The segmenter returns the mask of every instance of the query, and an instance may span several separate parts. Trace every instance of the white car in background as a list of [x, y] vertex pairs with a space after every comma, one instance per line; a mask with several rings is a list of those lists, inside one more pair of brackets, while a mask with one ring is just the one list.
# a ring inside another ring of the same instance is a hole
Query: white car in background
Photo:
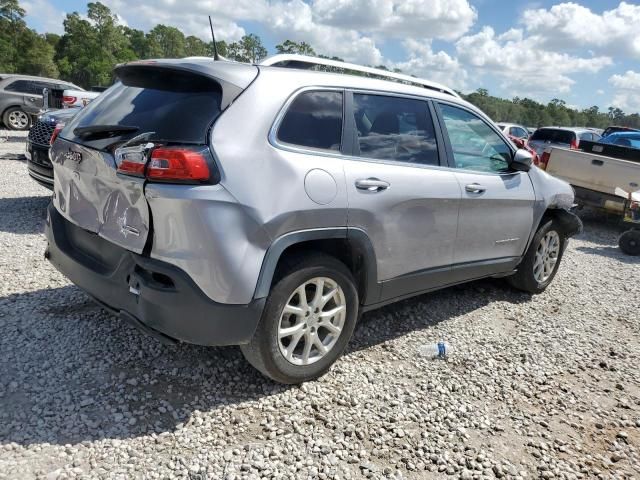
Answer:
[[521, 125], [509, 123], [498, 123], [497, 125], [505, 134], [522, 140], [526, 143], [529, 139], [530, 134], [527, 128]]
[[101, 92], [76, 90], [71, 89], [67, 89], [63, 91], [62, 102], [62, 108], [81, 108], [85, 106], [98, 96], [99, 96]]

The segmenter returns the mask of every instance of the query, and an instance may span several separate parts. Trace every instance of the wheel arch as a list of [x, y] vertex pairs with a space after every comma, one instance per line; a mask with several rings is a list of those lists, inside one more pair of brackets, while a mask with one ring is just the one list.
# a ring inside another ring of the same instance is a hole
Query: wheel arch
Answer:
[[351, 272], [355, 280], [361, 304], [375, 303], [379, 297], [380, 289], [377, 279], [377, 267], [374, 249], [368, 235], [363, 230], [340, 227], [307, 230], [288, 233], [276, 239], [267, 250], [262, 265], [255, 292], [253, 298], [262, 298], [268, 296], [272, 284], [277, 278], [278, 272], [286, 260], [296, 256], [314, 252], [321, 252], [332, 256], [343, 262]]
[[543, 213], [531, 233], [525, 251], [527, 251], [536, 233], [547, 221], [552, 220], [556, 221], [560, 226], [562, 234], [567, 238], [582, 232], [583, 228], [582, 222], [577, 215], [563, 208], [548, 207]]

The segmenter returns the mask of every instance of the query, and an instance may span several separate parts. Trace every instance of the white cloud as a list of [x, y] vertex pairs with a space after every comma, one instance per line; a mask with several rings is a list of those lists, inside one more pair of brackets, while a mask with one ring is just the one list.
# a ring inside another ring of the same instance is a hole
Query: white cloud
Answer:
[[604, 56], [585, 58], [543, 49], [533, 37], [526, 38], [521, 30], [513, 29], [501, 35], [497, 36], [491, 27], [484, 27], [479, 33], [463, 37], [455, 43], [459, 61], [466, 65], [474, 67], [481, 73], [490, 73], [501, 80], [501, 87], [508, 92], [509, 96], [517, 95], [536, 96], [547, 94], [567, 93], [575, 82], [570, 75], [578, 73], [594, 74], [604, 67], [612, 64], [611, 58]]
[[392, 64], [392, 67], [399, 68], [405, 73], [412, 74], [438, 82], [450, 87], [462, 90], [466, 90], [468, 86], [467, 81], [468, 76], [466, 71], [460, 64], [457, 59], [442, 51], [434, 52], [432, 48], [431, 42], [419, 42], [413, 39], [408, 39], [403, 43], [408, 53], [408, 59], [404, 61]]
[[311, 6], [300, 0], [291, 0], [287, 2], [277, 3], [270, 7], [268, 26], [278, 37], [301, 41], [303, 40], [313, 45], [317, 52], [333, 56], [338, 56], [356, 62], [375, 65], [382, 62], [382, 55], [372, 38], [363, 35], [355, 30], [320, 24], [314, 21], [314, 14]]
[[640, 73], [630, 70], [623, 74], [615, 74], [609, 78], [609, 82], [615, 89], [612, 105], [618, 107], [627, 112], [640, 112]]
[[63, 21], [66, 16], [64, 12], [57, 9], [47, 0], [31, 0], [21, 2], [21, 6], [26, 10], [27, 19], [35, 19], [39, 24], [38, 30], [43, 33], [45, 32], [61, 34], [63, 33]]
[[614, 55], [630, 55], [636, 58], [640, 58], [640, 6], [622, 2], [617, 7], [599, 14], [595, 13], [588, 8], [576, 3], [562, 3], [554, 6], [549, 9], [531, 9], [524, 12], [522, 18], [522, 23], [529, 34], [535, 36], [538, 43], [549, 48], [560, 49], [574, 48], [581, 49], [588, 47], [601, 54]]
[[382, 34], [390, 37], [437, 38], [451, 40], [455, 39], [467, 32], [477, 18], [477, 13], [467, 0], [314, 0], [312, 7], [315, 17], [320, 23]]

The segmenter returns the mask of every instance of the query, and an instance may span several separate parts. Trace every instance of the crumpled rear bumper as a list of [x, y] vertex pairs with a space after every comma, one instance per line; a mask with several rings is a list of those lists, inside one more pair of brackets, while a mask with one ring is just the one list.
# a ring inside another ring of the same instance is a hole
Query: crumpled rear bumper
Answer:
[[203, 345], [235, 345], [249, 342], [261, 317], [265, 299], [257, 299], [246, 305], [220, 304], [207, 297], [184, 271], [170, 264], [133, 253], [73, 224], [60, 215], [51, 203], [48, 208], [46, 231], [48, 246], [45, 255], [56, 268], [108, 310], [167, 344], [179, 341]]

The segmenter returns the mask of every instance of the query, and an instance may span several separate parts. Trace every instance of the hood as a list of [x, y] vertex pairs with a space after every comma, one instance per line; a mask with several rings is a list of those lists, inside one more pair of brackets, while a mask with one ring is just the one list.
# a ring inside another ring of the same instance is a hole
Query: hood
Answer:
[[51, 110], [46, 112], [39, 116], [39, 120], [46, 123], [55, 124], [61, 121], [67, 121], [74, 117], [82, 109], [76, 108], [68, 109]]

